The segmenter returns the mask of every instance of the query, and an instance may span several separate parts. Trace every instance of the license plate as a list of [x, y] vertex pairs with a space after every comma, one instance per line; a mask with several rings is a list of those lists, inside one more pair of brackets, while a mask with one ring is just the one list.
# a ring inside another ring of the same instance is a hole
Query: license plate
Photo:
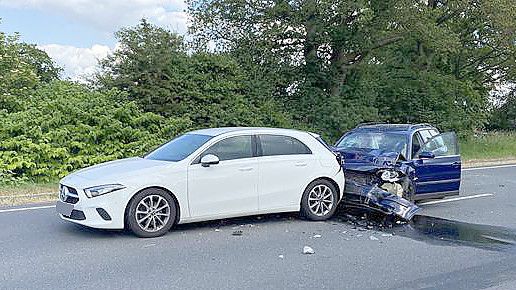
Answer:
[[57, 201], [56, 207], [56, 211], [60, 214], [64, 215], [69, 217], [71, 214], [74, 207], [74, 205], [73, 204], [65, 203], [61, 201]]

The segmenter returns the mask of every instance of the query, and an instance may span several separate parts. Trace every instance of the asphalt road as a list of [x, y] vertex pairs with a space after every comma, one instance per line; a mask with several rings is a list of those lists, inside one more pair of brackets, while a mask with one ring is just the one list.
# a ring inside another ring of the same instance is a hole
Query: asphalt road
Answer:
[[[8, 212], [0, 210], [0, 289], [94, 289], [256, 289], [315, 288], [334, 289], [516, 289], [516, 171], [516, 166], [468, 171], [463, 172], [462, 195], [493, 194], [481, 197], [422, 206], [421, 216], [411, 225], [398, 225], [390, 229], [364, 229], [343, 221], [338, 217], [326, 222], [311, 222], [298, 219], [295, 214], [286, 214], [234, 219], [180, 226], [163, 237], [152, 239], [140, 239], [122, 231], [104, 231], [90, 229], [61, 221], [53, 208]], [[304, 246], [313, 247], [315, 254], [306, 256], [301, 252]], [[231, 235], [236, 230], [242, 230], [242, 236]]]

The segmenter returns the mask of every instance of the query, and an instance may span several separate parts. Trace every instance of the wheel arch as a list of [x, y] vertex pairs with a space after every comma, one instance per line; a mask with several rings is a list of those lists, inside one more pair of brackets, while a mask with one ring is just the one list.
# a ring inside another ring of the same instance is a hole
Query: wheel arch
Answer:
[[176, 196], [168, 189], [164, 187], [160, 186], [149, 186], [139, 190], [133, 194], [127, 203], [125, 207], [124, 214], [124, 226], [127, 226], [127, 216], [129, 209], [130, 205], [132, 201], [136, 195], [144, 190], [153, 189], [158, 189], [163, 191], [170, 195], [174, 202], [176, 207], [176, 215], [175, 219], [174, 224], [178, 224], [181, 214], [180, 216], [181, 208], [179, 202]]

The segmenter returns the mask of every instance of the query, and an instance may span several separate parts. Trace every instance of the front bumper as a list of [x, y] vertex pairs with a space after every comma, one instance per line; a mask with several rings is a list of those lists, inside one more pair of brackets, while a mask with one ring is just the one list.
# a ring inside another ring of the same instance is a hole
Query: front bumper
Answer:
[[127, 188], [103, 195], [98, 197], [88, 198], [84, 192], [84, 188], [80, 183], [63, 183], [60, 187], [67, 187], [72, 189], [76, 195], [71, 198], [65, 194], [61, 194], [63, 189], [60, 189], [60, 199], [56, 205], [56, 210], [62, 219], [71, 222], [94, 228], [109, 229], [124, 229], [124, 224], [125, 208], [128, 202], [131, 191], [131, 189]]

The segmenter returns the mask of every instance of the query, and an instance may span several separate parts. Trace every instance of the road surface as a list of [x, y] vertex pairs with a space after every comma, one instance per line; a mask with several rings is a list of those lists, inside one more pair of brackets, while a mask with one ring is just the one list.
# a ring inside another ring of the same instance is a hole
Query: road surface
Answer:
[[[516, 199], [516, 167], [509, 166], [464, 171], [461, 195], [473, 198], [422, 205], [421, 215], [413, 225], [400, 225], [384, 230], [359, 228], [337, 217], [327, 222], [311, 222], [298, 219], [296, 214], [285, 214], [233, 219], [180, 226], [163, 237], [152, 239], [140, 239], [122, 231], [106, 231], [90, 229], [61, 221], [53, 208], [39, 208], [19, 210], [0, 209], [0, 289], [266, 289], [292, 289], [299, 288], [342, 289], [516, 289]], [[315, 254], [306, 256], [301, 252], [304, 246], [313, 247]], [[235, 230], [242, 230], [242, 236], [232, 235]]]

